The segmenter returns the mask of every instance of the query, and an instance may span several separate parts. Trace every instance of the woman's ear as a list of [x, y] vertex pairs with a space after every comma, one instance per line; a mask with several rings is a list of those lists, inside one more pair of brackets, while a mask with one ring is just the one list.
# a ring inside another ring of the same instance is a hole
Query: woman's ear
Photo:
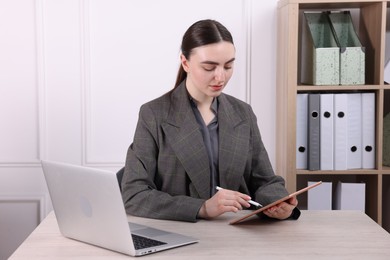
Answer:
[[181, 62], [182, 68], [183, 66], [184, 71], [188, 73], [189, 68], [188, 63], [188, 61], [186, 57], [182, 54], [180, 56]]

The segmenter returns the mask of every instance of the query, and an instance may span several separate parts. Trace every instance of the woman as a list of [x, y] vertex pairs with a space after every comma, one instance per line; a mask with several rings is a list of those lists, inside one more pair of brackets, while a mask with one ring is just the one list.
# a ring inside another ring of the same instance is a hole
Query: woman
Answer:
[[[210, 219], [227, 212], [235, 212], [250, 207], [248, 200], [253, 199], [265, 205], [287, 195], [283, 178], [274, 174], [257, 125], [257, 119], [249, 105], [222, 92], [232, 76], [235, 57], [235, 48], [231, 34], [222, 24], [213, 20], [201, 20], [189, 27], [183, 37], [181, 49], [181, 64], [174, 89], [162, 96], [143, 105], [140, 110], [138, 122], [133, 142], [128, 150], [124, 175], [122, 181], [122, 193], [127, 213], [134, 215], [153, 218], [169, 219], [195, 222], [199, 218]], [[295, 197], [264, 212], [269, 217], [278, 219], [295, 218], [300, 217]], [[223, 188], [217, 192], [217, 185]]]

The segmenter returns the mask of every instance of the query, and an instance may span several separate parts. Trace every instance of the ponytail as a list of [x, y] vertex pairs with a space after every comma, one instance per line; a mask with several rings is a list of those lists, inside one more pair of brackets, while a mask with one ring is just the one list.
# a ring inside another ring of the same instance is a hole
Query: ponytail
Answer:
[[181, 82], [185, 80], [187, 76], [187, 72], [183, 69], [182, 65], [180, 65], [177, 75], [175, 84], [173, 89], [176, 89], [181, 83]]

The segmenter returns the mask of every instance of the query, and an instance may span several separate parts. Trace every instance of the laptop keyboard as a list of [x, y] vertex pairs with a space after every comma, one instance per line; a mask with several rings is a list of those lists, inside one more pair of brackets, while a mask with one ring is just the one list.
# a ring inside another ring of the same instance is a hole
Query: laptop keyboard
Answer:
[[132, 233], [132, 237], [134, 245], [136, 250], [141, 249], [157, 246], [166, 244], [166, 243], [156, 240], [155, 240], [137, 235], [133, 234]]

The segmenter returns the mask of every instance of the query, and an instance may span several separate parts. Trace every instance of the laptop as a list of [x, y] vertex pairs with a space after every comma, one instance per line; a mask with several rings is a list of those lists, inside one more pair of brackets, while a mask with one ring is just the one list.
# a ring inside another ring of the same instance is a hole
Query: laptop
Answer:
[[[43, 170], [60, 231], [63, 236], [97, 246], [132, 256], [140, 256], [168, 249], [198, 242], [197, 239], [179, 234], [153, 228], [129, 222], [125, 210], [117, 178], [115, 173], [108, 171], [56, 162], [48, 161], [42, 161]], [[152, 243], [143, 248], [138, 243], [139, 239], [143, 243]]]

